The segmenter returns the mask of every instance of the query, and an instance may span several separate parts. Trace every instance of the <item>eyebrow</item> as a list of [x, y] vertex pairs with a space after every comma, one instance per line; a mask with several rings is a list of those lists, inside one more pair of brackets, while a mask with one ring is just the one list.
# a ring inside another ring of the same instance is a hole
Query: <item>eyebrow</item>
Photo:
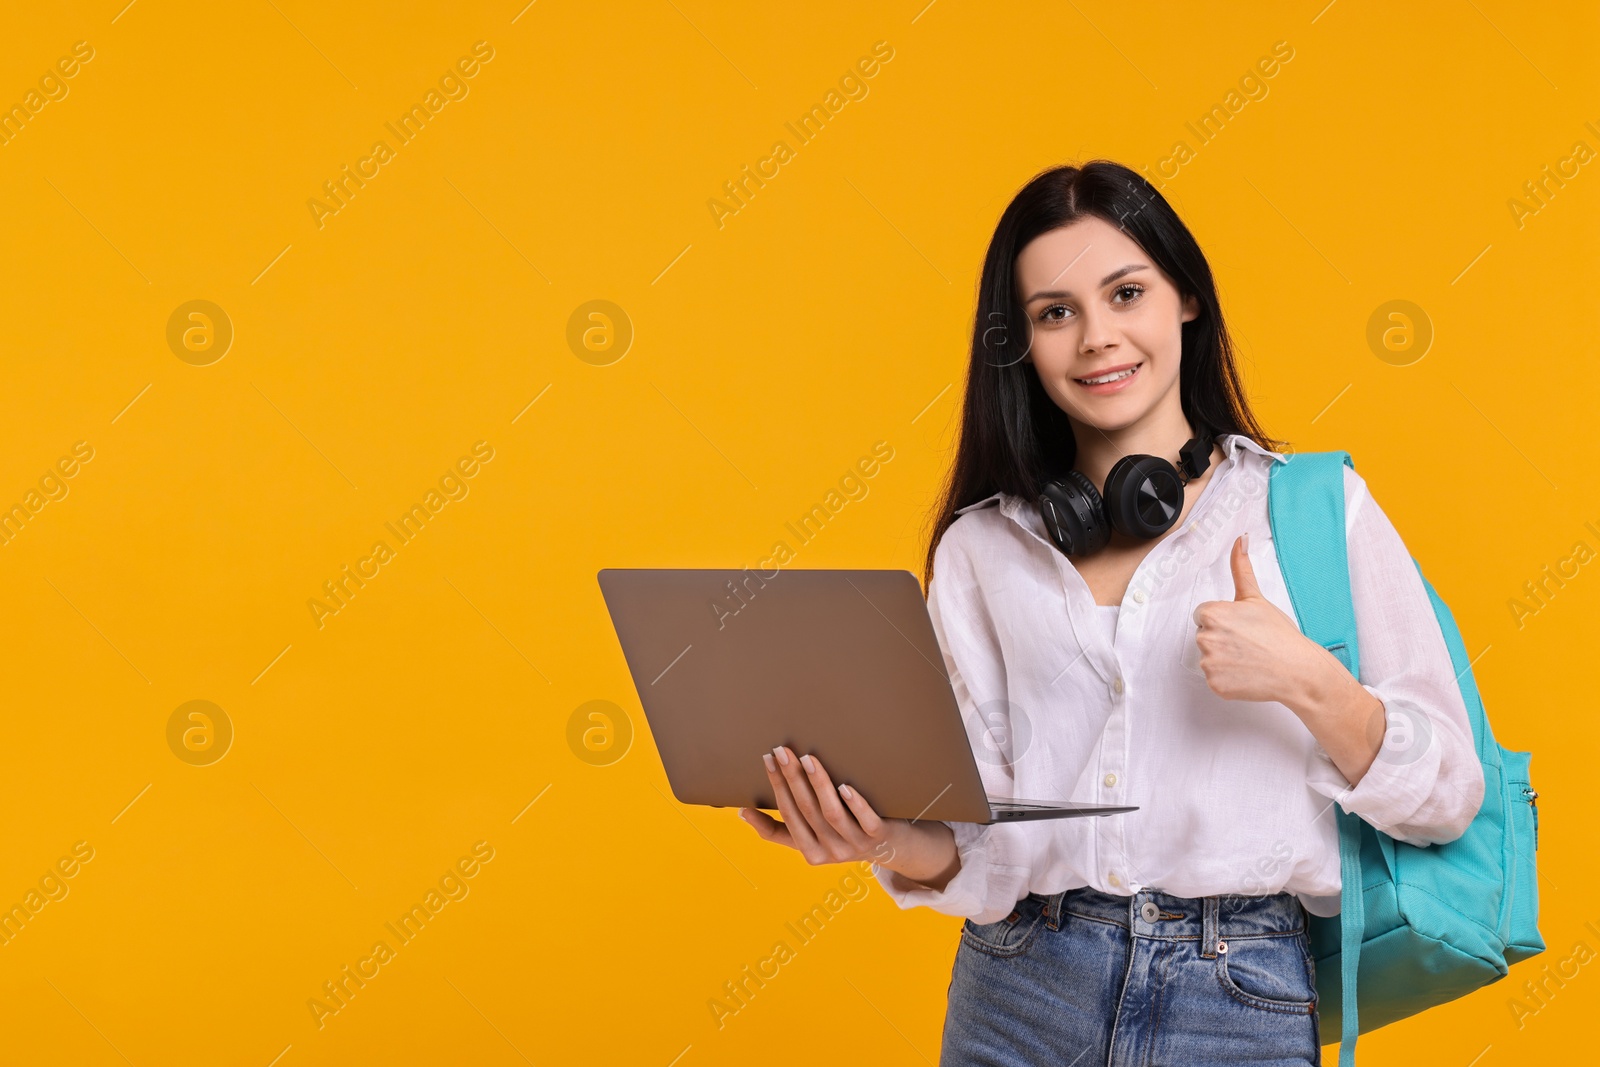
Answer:
[[[1115, 281], [1135, 271], [1147, 269], [1147, 264], [1129, 264], [1115, 270], [1102, 279], [1099, 284], [1099, 288], [1103, 288]], [[1075, 295], [1071, 291], [1063, 290], [1041, 290], [1028, 297], [1023, 303], [1029, 303], [1042, 298], [1071, 298]]]

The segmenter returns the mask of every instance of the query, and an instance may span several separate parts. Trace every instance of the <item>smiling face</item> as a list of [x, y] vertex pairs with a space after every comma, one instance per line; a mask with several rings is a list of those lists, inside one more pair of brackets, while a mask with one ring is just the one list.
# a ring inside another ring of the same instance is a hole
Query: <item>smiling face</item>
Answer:
[[1200, 314], [1196, 298], [1182, 299], [1177, 286], [1128, 235], [1100, 218], [1090, 216], [1036, 237], [1017, 255], [1016, 266], [1017, 291], [1030, 324], [1031, 345], [1025, 361], [1032, 363], [1047, 394], [1073, 421], [1109, 432], [1133, 426], [1154, 412], [1181, 420], [1181, 399], [1178, 389], [1182, 324]]

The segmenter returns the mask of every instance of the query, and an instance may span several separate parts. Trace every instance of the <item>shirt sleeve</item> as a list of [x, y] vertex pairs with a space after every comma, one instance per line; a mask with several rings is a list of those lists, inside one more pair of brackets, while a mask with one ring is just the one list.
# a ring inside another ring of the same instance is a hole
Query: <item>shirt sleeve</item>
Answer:
[[1312, 788], [1391, 837], [1419, 847], [1458, 839], [1479, 811], [1485, 788], [1483, 773], [1452, 660], [1430, 598], [1408, 549], [1358, 473], [1344, 466], [1348, 554], [1359, 651], [1359, 684], [1383, 703], [1386, 734], [1370, 767], [1353, 788], [1320, 743], [1314, 744], [1308, 778]]
[[[1014, 780], [1008, 764], [1009, 740], [1014, 735], [1009, 722], [1005, 668], [991, 616], [987, 613], [972, 563], [953, 524], [941, 539], [928, 589], [927, 606], [971, 745], [987, 757], [977, 761], [985, 789], [989, 796], [1014, 796]], [[924, 906], [941, 913], [967, 917], [980, 924], [999, 921], [1009, 915], [1027, 891], [1031, 870], [1026, 824], [981, 824], [949, 822], [960, 857], [960, 868], [942, 890], [935, 890], [875, 863], [871, 869], [888, 895], [903, 909]]]

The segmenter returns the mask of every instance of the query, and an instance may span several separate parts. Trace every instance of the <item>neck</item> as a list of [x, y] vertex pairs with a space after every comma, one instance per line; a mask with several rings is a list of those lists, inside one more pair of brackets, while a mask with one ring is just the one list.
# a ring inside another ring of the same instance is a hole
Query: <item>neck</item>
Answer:
[[[1147, 454], [1160, 457], [1176, 465], [1179, 459], [1179, 449], [1197, 434], [1189, 422], [1179, 411], [1169, 415], [1158, 416], [1153, 411], [1150, 417], [1120, 429], [1104, 430], [1073, 419], [1073, 429], [1077, 452], [1074, 468], [1083, 473], [1097, 487], [1103, 486], [1112, 467], [1119, 459], [1132, 454]], [[1201, 482], [1222, 457], [1221, 444], [1213, 442], [1211, 463], [1197, 480]]]

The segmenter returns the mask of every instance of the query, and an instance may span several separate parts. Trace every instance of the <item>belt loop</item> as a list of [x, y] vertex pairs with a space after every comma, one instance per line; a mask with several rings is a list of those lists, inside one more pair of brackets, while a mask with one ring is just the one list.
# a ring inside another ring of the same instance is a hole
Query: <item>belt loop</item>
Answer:
[[1065, 891], [1050, 895], [1045, 898], [1045, 905], [1043, 910], [1047, 928], [1053, 931], [1059, 930], [1062, 916]]
[[1217, 944], [1219, 937], [1219, 897], [1213, 895], [1202, 898], [1203, 929], [1202, 933], [1201, 956], [1210, 959], [1217, 957]]

